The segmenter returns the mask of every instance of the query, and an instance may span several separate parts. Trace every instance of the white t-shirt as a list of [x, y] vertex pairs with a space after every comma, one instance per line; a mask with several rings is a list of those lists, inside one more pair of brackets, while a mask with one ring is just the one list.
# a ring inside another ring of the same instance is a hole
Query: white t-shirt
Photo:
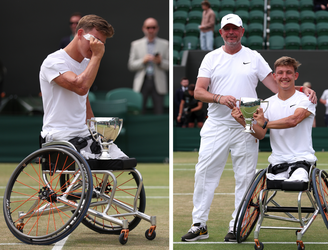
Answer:
[[[295, 94], [288, 99], [284, 101], [278, 98], [278, 94], [266, 99], [269, 103], [268, 109], [264, 114], [269, 121], [275, 121], [289, 116], [293, 114], [297, 108], [302, 108], [311, 112], [310, 116], [306, 118], [295, 127], [286, 129], [270, 129], [270, 144], [272, 149], [272, 153], [267, 160], [274, 165], [285, 162], [290, 163], [305, 160], [313, 164], [317, 159], [314, 154], [315, 152], [312, 146], [312, 125], [316, 110], [316, 105], [311, 102], [305, 94], [295, 90]], [[264, 105], [262, 109], [265, 109]]]
[[[324, 91], [320, 99], [326, 100], [328, 100], [328, 89], [324, 90]], [[325, 114], [328, 115], [328, 101], [327, 101], [325, 107], [326, 105], [326, 110]]]
[[43, 125], [41, 134], [44, 139], [47, 135], [53, 138], [55, 140], [67, 140], [77, 136], [86, 136], [89, 134], [88, 129], [85, 123], [86, 119], [86, 101], [87, 95], [81, 96], [56, 84], [53, 80], [60, 75], [68, 71], [72, 71], [77, 75], [81, 74], [85, 69], [89, 63], [89, 59], [85, 59], [80, 63], [71, 58], [65, 51], [61, 49], [51, 54], [46, 58], [41, 66], [41, 68], [39, 76], [44, 110]]
[[[225, 52], [222, 47], [207, 54], [204, 58], [199, 69], [198, 77], [210, 78], [209, 92], [214, 94], [231, 95], [238, 99], [242, 97], [250, 97], [257, 98], [256, 88], [259, 80], [260, 82], [272, 72], [272, 71], [268, 64], [258, 52], [243, 46], [241, 50], [235, 54], [231, 55]], [[208, 110], [208, 114], [209, 118], [215, 120], [215, 122], [228, 125], [234, 127], [242, 126], [231, 116], [231, 110], [227, 106], [214, 103], [209, 103]]]

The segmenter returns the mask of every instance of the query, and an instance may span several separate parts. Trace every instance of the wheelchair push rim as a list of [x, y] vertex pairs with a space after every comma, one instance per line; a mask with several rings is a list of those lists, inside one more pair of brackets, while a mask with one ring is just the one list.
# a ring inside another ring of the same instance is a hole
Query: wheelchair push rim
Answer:
[[[74, 231], [85, 215], [89, 206], [92, 195], [92, 181], [90, 168], [83, 158], [77, 154], [73, 153], [69, 149], [61, 148], [48, 147], [37, 150], [25, 158], [17, 167], [8, 182], [4, 196], [3, 208], [5, 221], [8, 227], [15, 237], [25, 243], [32, 244], [45, 245], [54, 243], [62, 239]], [[64, 185], [60, 185], [60, 181], [61, 177], [70, 172], [71, 178]]]

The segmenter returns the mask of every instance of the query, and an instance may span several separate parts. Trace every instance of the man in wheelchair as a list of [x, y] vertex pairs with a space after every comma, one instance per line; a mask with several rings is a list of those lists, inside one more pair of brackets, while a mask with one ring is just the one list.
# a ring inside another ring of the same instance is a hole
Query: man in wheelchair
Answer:
[[[274, 78], [278, 85], [279, 89], [278, 93], [267, 99], [269, 103], [267, 111], [264, 113], [261, 107], [254, 113], [253, 117], [256, 122], [253, 126], [255, 133], [251, 134], [258, 139], [263, 139], [268, 129], [270, 129], [270, 141], [272, 152], [268, 159], [270, 165], [268, 171], [267, 178], [272, 180], [299, 181], [308, 182], [308, 172], [311, 165], [315, 164], [316, 160], [315, 152], [312, 146], [312, 124], [315, 116], [316, 104], [311, 103], [305, 94], [295, 90], [295, 82], [300, 74], [296, 71], [301, 64], [293, 58], [287, 57], [280, 57], [274, 64], [275, 71], [273, 74]], [[235, 107], [232, 111], [232, 115], [241, 125], [245, 126], [245, 122], [242, 114], [239, 108]]]
[[[107, 21], [100, 17], [95, 15], [87, 15], [80, 19], [76, 29], [76, 33], [74, 38], [66, 47], [51, 54], [42, 63], [39, 76], [44, 110], [43, 125], [41, 133], [40, 143], [55, 141], [69, 141], [75, 146], [78, 151], [83, 148], [82, 155], [87, 159], [92, 158], [96, 158], [100, 152], [100, 147], [97, 143], [93, 141], [85, 121], [94, 117], [88, 97], [89, 90], [93, 84], [99, 68], [101, 60], [105, 51], [105, 45], [106, 39], [114, 36], [114, 29]], [[110, 148], [111, 158], [123, 158], [127, 157], [114, 143]]]

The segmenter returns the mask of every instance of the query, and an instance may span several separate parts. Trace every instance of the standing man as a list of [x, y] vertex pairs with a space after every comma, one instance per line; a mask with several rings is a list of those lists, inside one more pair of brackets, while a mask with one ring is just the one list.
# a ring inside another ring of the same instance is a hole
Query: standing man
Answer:
[[71, 34], [68, 36], [62, 38], [60, 42], [60, 48], [65, 48], [73, 39], [75, 35], [77, 25], [79, 21], [82, 17], [82, 14], [78, 12], [74, 12], [70, 17], [69, 26], [70, 26]]
[[[39, 76], [44, 111], [43, 124], [41, 135], [41, 142], [57, 141], [61, 140], [68, 141], [77, 137], [85, 139], [89, 144], [83, 149], [86, 153], [85, 157], [97, 157], [93, 154], [99, 153], [98, 151], [89, 149], [93, 142], [90, 133], [86, 124], [86, 120], [94, 116], [90, 104], [88, 97], [88, 93], [95, 79], [103, 56], [105, 51], [105, 45], [106, 39], [114, 36], [114, 29], [107, 21], [100, 17], [95, 15], [87, 15], [80, 20], [77, 26], [74, 38], [64, 49], [61, 49], [49, 55], [42, 64]], [[116, 145], [111, 147], [113, 158], [127, 157]]]
[[[200, 239], [205, 239], [209, 237], [206, 224], [214, 195], [230, 151], [235, 177], [235, 210], [232, 214], [232, 219], [229, 224], [228, 234], [224, 237], [224, 241], [237, 241], [233, 232], [234, 222], [238, 207], [250, 181], [256, 170], [259, 143], [252, 135], [243, 132], [243, 128], [231, 115], [231, 110], [236, 104], [236, 99], [242, 97], [250, 97], [257, 98], [256, 87], [259, 80], [274, 93], [278, 93], [278, 87], [272, 75], [271, 70], [268, 64], [259, 53], [241, 45], [241, 39], [245, 31], [240, 16], [233, 14], [228, 14], [222, 18], [220, 33], [224, 41], [225, 45], [205, 55], [199, 70], [195, 91], [195, 98], [201, 101], [209, 103], [208, 112], [208, 117], [200, 133], [201, 139], [198, 162], [195, 167], [195, 180], [193, 202], [194, 206], [192, 214], [193, 223], [187, 234], [182, 237], [182, 241], [194, 241]], [[315, 92], [304, 87], [305, 95], [310, 95], [311, 101], [316, 102]]]
[[169, 68], [169, 43], [167, 40], [157, 37], [157, 35], [159, 28], [157, 20], [153, 18], [147, 18], [144, 22], [142, 29], [145, 36], [131, 43], [130, 53], [128, 63], [128, 69], [135, 72], [133, 87], [134, 91], [143, 93], [143, 114], [145, 111], [148, 97], [152, 97], [155, 114], [162, 114], [164, 106], [164, 97], [168, 90], [167, 72]]
[[210, 3], [206, 0], [204, 0], [201, 4], [203, 11], [201, 25], [199, 26], [200, 32], [200, 45], [202, 50], [213, 50], [214, 36], [214, 30], [216, 18], [215, 14], [211, 7]]
[[320, 104], [321, 102], [324, 106], [325, 104], [326, 109], [325, 114], [324, 120], [325, 118], [325, 124], [327, 128], [328, 126], [328, 89], [324, 90], [324, 91], [321, 97], [320, 98]]

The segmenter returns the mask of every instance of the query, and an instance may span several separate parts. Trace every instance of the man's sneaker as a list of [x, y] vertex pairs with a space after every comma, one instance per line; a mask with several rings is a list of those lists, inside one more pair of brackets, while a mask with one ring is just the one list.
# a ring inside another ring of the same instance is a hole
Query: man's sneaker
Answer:
[[210, 237], [209, 236], [207, 229], [207, 226], [201, 226], [200, 223], [196, 223], [192, 225], [192, 226], [186, 235], [182, 236], [181, 239], [183, 241], [194, 241], [202, 239], [206, 239]]
[[234, 233], [233, 231], [233, 227], [230, 227], [228, 232], [224, 239], [225, 242], [236, 242], [236, 238]]

